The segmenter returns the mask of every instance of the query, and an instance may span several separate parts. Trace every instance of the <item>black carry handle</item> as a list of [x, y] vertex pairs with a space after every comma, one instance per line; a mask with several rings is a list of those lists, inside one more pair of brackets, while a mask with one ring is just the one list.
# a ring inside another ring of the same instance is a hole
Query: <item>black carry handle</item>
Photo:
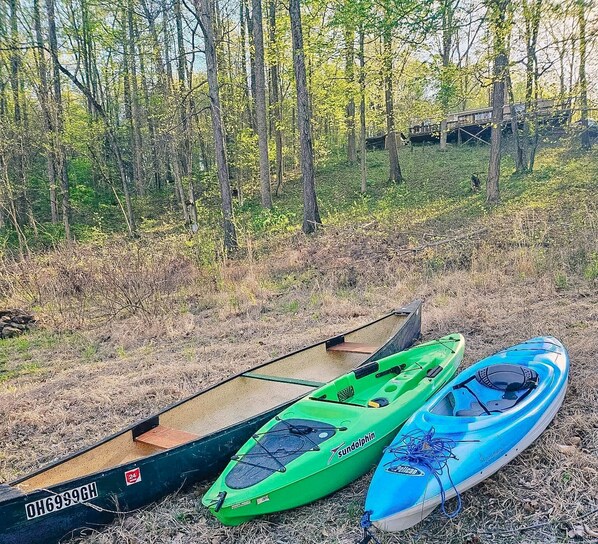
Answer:
[[429, 370], [428, 370], [426, 374], [426, 377], [431, 379], [436, 377], [437, 376], [442, 372], [443, 368], [443, 367], [439, 365]]
[[228, 492], [224, 491], [219, 493], [217, 497], [217, 501], [214, 510], [216, 512], [218, 512], [221, 508], [222, 507], [227, 494], [227, 493]]
[[382, 372], [376, 374], [376, 378], [379, 378], [389, 374], [394, 374], [399, 375], [406, 367], [405, 363], [397, 366], [394, 366]]
[[356, 368], [353, 372], [356, 379], [360, 379], [371, 374], [375, 372], [379, 369], [379, 365], [377, 361], [372, 362], [367, 364], [363, 366]]

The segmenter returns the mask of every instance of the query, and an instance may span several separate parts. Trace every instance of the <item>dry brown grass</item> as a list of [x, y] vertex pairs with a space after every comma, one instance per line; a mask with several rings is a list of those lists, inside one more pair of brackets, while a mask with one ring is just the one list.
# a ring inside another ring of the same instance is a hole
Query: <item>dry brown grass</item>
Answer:
[[0, 303], [35, 308], [40, 318], [49, 326], [56, 330], [83, 328], [132, 315], [140, 317], [148, 323], [155, 318], [168, 312], [174, 304], [178, 303], [184, 289], [198, 282], [200, 275], [199, 270], [180, 246], [156, 239], [134, 243], [116, 238], [107, 244], [75, 244], [17, 262], [0, 261]]
[[[82, 319], [79, 333], [63, 333], [49, 346], [35, 341], [46, 333], [43, 329], [32, 334], [29, 347], [10, 364], [18, 367], [21, 358], [36, 362], [36, 372], [24, 372], [0, 384], [0, 481], [17, 476], [96, 440], [233, 372], [364, 322], [417, 297], [425, 299], [423, 333], [428, 338], [459, 330], [467, 337], [466, 366], [499, 349], [535, 335], [555, 335], [567, 345], [572, 361], [570, 389], [556, 420], [534, 445], [494, 476], [464, 495], [464, 510], [455, 521], [447, 521], [437, 512], [417, 528], [397, 536], [385, 536], [383, 542], [480, 543], [591, 541], [598, 528], [598, 515], [579, 518], [598, 507], [598, 376], [595, 359], [598, 348], [598, 296], [595, 283], [585, 280], [571, 264], [577, 248], [596, 244], [596, 221], [574, 244], [546, 246], [545, 239], [567, 231], [542, 216], [516, 215], [489, 227], [489, 235], [430, 248], [415, 254], [400, 252], [409, 242], [399, 227], [375, 234], [366, 227], [330, 229], [311, 240], [292, 235], [283, 246], [222, 266], [210, 276], [199, 276], [183, 255], [169, 265], [164, 298], [157, 283], [149, 290], [156, 293], [151, 312], [135, 311], [92, 328]], [[332, 543], [347, 544], [359, 538], [358, 522], [371, 473], [346, 488], [311, 505], [254, 521], [237, 528], [222, 528], [198, 502], [208, 483], [119, 521], [106, 530], [82, 539], [85, 544], [132, 543]], [[163, 274], [154, 268], [162, 257], [148, 255], [142, 271], [126, 259], [114, 265], [138, 278]], [[102, 270], [101, 256], [92, 252], [91, 285], [81, 281], [91, 302], [102, 292], [96, 270]], [[41, 311], [61, 316], [49, 295], [60, 283], [56, 278], [43, 281], [49, 301]], [[46, 327], [64, 331], [64, 322], [50, 320], [45, 313]], [[556, 269], [566, 274], [566, 281], [555, 280]], [[77, 269], [74, 260], [65, 269]], [[433, 240], [447, 235], [439, 232]]]

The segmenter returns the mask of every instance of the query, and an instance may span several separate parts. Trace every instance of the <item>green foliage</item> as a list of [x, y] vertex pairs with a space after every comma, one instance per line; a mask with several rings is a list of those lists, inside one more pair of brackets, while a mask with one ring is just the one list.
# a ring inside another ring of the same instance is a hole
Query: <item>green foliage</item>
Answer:
[[45, 350], [55, 349], [58, 344], [61, 340], [61, 335], [44, 331], [30, 331], [27, 335], [0, 340], [0, 383], [16, 376], [35, 373], [43, 371], [43, 360], [39, 359], [40, 354]]
[[300, 305], [298, 300], [293, 299], [283, 304], [283, 310], [288, 313], [295, 314], [299, 311]]
[[567, 276], [564, 272], [560, 271], [559, 271], [555, 273], [554, 282], [555, 280], [555, 286], [557, 290], [563, 290], [568, 288], [569, 286], [569, 281]]
[[584, 277], [588, 280], [592, 281], [598, 279], [598, 252], [594, 252], [590, 254], [588, 262], [584, 270]]
[[258, 233], [262, 232], [272, 234], [296, 231], [299, 219], [299, 214], [288, 210], [287, 211], [276, 208], [269, 210], [258, 208], [251, 216], [251, 232]]

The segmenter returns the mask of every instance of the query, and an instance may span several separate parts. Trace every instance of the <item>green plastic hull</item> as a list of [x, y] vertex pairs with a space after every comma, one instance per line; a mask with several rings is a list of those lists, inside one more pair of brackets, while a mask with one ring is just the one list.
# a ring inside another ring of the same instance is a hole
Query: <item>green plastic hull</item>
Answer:
[[464, 340], [461, 335], [453, 334], [369, 364], [314, 391], [312, 395], [295, 403], [265, 425], [239, 451], [204, 497], [203, 502], [224, 525], [237, 525], [260, 515], [289, 509], [312, 502], [341, 488], [363, 475], [379, 462], [383, 451], [402, 424], [453, 376], [463, 356]]

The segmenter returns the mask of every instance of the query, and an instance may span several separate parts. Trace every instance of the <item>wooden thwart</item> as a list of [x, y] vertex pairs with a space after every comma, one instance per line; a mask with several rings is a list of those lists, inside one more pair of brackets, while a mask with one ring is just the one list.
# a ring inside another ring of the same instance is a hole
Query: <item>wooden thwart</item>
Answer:
[[309, 380], [300, 379], [288, 377], [275, 376], [262, 374], [254, 372], [247, 372], [241, 375], [245, 377], [269, 381], [299, 385], [316, 388], [325, 385], [325, 382], [321, 382]]
[[163, 449], [167, 449], [184, 444], [199, 438], [199, 436], [194, 434], [179, 430], [159, 425], [135, 438], [135, 442], [140, 442], [145, 444]]
[[379, 346], [364, 343], [350, 342], [343, 342], [328, 348], [328, 351], [348, 352], [355, 353], [367, 354], [371, 354], [375, 352], [379, 349]]

